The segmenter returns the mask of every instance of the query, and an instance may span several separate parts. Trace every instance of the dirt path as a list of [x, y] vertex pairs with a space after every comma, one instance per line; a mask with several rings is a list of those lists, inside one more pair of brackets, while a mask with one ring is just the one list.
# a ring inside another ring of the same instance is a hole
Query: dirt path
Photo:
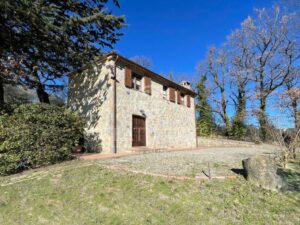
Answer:
[[152, 153], [135, 155], [112, 159], [99, 160], [99, 163], [116, 167], [125, 168], [131, 170], [158, 174], [180, 176], [189, 176], [193, 177], [200, 176], [204, 176], [203, 170], [206, 173], [210, 172], [212, 176], [226, 176], [234, 174], [232, 169], [236, 168], [237, 169], [242, 167], [242, 160], [256, 154], [274, 156], [278, 150], [272, 146], [266, 146], [257, 148], [245, 148], [247, 147], [239, 148], [232, 147], [220, 148], [221, 147], [214, 148], [210, 148], [187, 151], [164, 152], [156, 153]]

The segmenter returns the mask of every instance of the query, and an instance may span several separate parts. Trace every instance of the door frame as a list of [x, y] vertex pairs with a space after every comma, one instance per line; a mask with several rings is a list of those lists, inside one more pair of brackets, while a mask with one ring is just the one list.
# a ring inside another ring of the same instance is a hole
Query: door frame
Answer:
[[[146, 127], [146, 117], [144, 116], [139, 115], [135, 114], [132, 114], [132, 133], [131, 131], [132, 135], [131, 137], [132, 141], [131, 139], [132, 145], [132, 147], [145, 147], [147, 144], [146, 129], [147, 125]], [[140, 118], [144, 120], [144, 125], [145, 123], [144, 130], [144, 145], [134, 145], [133, 136], [133, 134], [134, 130], [133, 132], [134, 127], [133, 125], [134, 121], [134, 117], [136, 118]]]

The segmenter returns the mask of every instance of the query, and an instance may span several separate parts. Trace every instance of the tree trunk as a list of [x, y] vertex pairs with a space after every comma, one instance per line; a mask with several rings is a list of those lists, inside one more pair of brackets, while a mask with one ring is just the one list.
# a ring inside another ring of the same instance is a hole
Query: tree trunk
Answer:
[[[296, 98], [295, 97], [292, 101], [293, 114], [294, 114], [295, 133], [297, 133], [299, 131], [300, 127], [300, 122], [298, 106], [298, 99]], [[292, 158], [295, 159], [296, 159], [296, 148], [299, 146], [294, 146], [292, 150]], [[299, 138], [300, 137], [295, 137], [295, 138]], [[294, 135], [296, 136], [296, 134]]]
[[299, 114], [298, 105], [297, 98], [293, 98], [295, 99], [292, 99], [292, 104], [291, 104], [293, 109], [294, 123], [294, 124], [296, 131], [298, 131], [300, 127], [300, 121]]
[[236, 103], [236, 112], [234, 117], [233, 117], [231, 133], [235, 138], [241, 138], [245, 136], [246, 130], [245, 122], [246, 106], [246, 99], [245, 88], [241, 86], [238, 90], [237, 98]]
[[226, 131], [225, 135], [228, 136], [229, 136], [231, 128], [231, 125], [229, 117], [226, 115], [225, 114], [225, 119]]
[[36, 92], [39, 99], [40, 103], [45, 103], [50, 104], [49, 96], [47, 92], [45, 91], [44, 86], [40, 83], [39, 83], [36, 88]]
[[244, 123], [246, 108], [246, 96], [245, 89], [244, 87], [240, 87], [238, 90], [237, 103], [238, 104], [237, 107], [237, 114], [238, 120], [239, 120]]
[[45, 103], [50, 104], [49, 96], [47, 92], [45, 90], [44, 86], [40, 81], [40, 79], [36, 70], [34, 70], [33, 74], [33, 78], [35, 81], [36, 92], [39, 99], [40, 103]]
[[4, 79], [0, 78], [0, 107], [3, 106], [4, 102], [4, 89], [3, 80]]
[[227, 113], [227, 104], [225, 94], [225, 90], [221, 88], [221, 104], [223, 116], [223, 121], [225, 125], [225, 135], [228, 136], [229, 136], [230, 131], [231, 127], [230, 120]]
[[260, 130], [260, 136], [262, 141], [266, 141], [267, 135], [267, 124], [266, 107], [266, 97], [261, 95], [260, 102], [259, 118]]

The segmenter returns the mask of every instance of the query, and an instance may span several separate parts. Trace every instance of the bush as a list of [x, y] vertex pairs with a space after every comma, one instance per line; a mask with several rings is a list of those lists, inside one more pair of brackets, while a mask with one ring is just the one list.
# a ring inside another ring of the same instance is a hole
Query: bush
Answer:
[[0, 107], [0, 116], [4, 114], [11, 114], [13, 111], [14, 107], [15, 107], [17, 106], [13, 104], [9, 104], [3, 103], [5, 104], [1, 104]]
[[26, 168], [34, 168], [56, 163], [65, 160], [70, 159], [72, 148], [82, 135], [83, 133], [83, 123], [81, 119], [66, 108], [45, 104], [24, 104], [17, 106], [13, 106], [13, 110], [9, 110], [4, 113], [0, 114], [0, 174], [5, 175], [18, 172]]

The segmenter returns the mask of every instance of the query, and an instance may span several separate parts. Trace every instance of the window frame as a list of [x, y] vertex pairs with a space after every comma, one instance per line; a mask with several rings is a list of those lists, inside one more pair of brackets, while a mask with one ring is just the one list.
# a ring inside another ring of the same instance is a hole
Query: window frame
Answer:
[[168, 100], [168, 86], [164, 85], [162, 85], [163, 89], [163, 98], [164, 100]]
[[[138, 91], [143, 92], [143, 76], [134, 72], [132, 72], [132, 89]], [[138, 84], [137, 86], [137, 81], [140, 81], [139, 88], [137, 88]]]
[[186, 95], [182, 93], [180, 93], [180, 95], [181, 101], [180, 99], [181, 105], [185, 106], [186, 104], [186, 103], [185, 99]]

